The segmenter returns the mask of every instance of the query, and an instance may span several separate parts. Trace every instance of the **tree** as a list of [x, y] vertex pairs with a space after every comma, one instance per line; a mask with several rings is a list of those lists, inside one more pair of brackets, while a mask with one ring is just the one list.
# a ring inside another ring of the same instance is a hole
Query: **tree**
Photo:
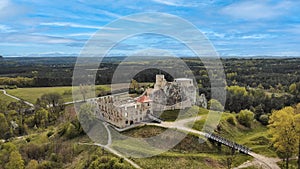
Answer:
[[261, 121], [259, 120], [260, 116], [264, 114], [264, 112], [262, 104], [260, 104], [254, 108], [255, 112], [254, 110], [255, 116], [254, 117], [255, 119]]
[[46, 102], [48, 106], [53, 107], [60, 106], [61, 102], [62, 103], [61, 101], [63, 100], [61, 95], [57, 93], [47, 93], [49, 94], [45, 94], [41, 96], [41, 100]]
[[80, 87], [79, 87], [81, 95], [82, 95], [84, 103], [86, 100], [86, 95], [88, 91], [88, 87], [89, 86], [85, 85], [80, 84]]
[[300, 114], [300, 103], [299, 103], [295, 106], [294, 110], [295, 108], [295, 114]]
[[129, 87], [129, 92], [132, 93], [136, 93], [139, 88], [139, 85], [137, 81], [133, 79], [132, 79], [130, 84]]
[[70, 123], [66, 126], [66, 132], [65, 134], [67, 138], [71, 139], [76, 137], [81, 134], [81, 127], [80, 125], [78, 129], [74, 124]]
[[9, 162], [5, 165], [5, 169], [24, 169], [25, 167], [24, 162], [22, 158], [22, 157], [18, 151], [12, 151], [10, 154], [9, 158]]
[[208, 103], [209, 106], [211, 110], [219, 111], [223, 111], [224, 110], [224, 106], [217, 100], [215, 99], [211, 99]]
[[259, 121], [264, 125], [268, 125], [269, 118], [268, 115], [264, 114], [259, 117]]
[[29, 162], [26, 167], [26, 169], [37, 169], [38, 167], [38, 162], [36, 160], [33, 160], [29, 161]]
[[297, 124], [298, 119], [298, 115], [296, 119], [295, 116], [294, 109], [291, 107], [286, 107], [282, 109], [277, 111], [274, 111], [270, 117], [269, 124], [269, 132], [272, 136], [272, 139], [273, 145], [276, 149], [277, 154], [278, 154], [284, 159], [286, 163], [285, 165], [286, 169], [290, 168], [289, 167], [289, 160], [295, 152], [296, 151], [295, 147], [297, 147], [299, 140], [300, 135], [299, 132], [300, 128], [299, 123]]
[[254, 119], [254, 113], [252, 111], [245, 109], [247, 110], [241, 110], [237, 116], [237, 118], [240, 124], [241, 124], [247, 127], [251, 127], [251, 123]]
[[91, 163], [89, 166], [89, 169], [104, 169], [108, 168], [119, 169], [126, 169], [131, 168], [127, 166], [121, 161], [119, 160], [118, 162], [118, 159], [113, 157], [114, 158], [100, 157], [96, 157]]
[[293, 94], [296, 94], [297, 90], [297, 86], [296, 83], [294, 83], [290, 85], [289, 88], [289, 92]]
[[89, 103], [85, 103], [81, 105], [80, 108], [78, 115], [78, 118], [80, 122], [82, 127], [86, 132], [90, 130], [90, 129], [94, 123], [95, 121], [94, 122], [95, 118], [95, 114], [94, 116], [95, 109], [94, 105], [93, 105]]
[[12, 102], [8, 105], [8, 109], [13, 110], [15, 110], [19, 113], [18, 114], [20, 120], [20, 124], [23, 125], [23, 117], [25, 112], [28, 107], [28, 105], [26, 105], [26, 103], [22, 100], [20, 100], [16, 102]]
[[37, 103], [41, 104], [37, 107], [42, 107], [49, 110], [50, 113], [51, 111], [51, 114], [49, 114], [50, 121], [56, 120], [59, 114], [58, 113], [62, 111], [64, 107], [64, 103], [63, 99], [61, 95], [57, 93], [50, 93], [42, 95], [40, 99], [36, 101], [38, 102]]
[[8, 109], [11, 110], [16, 110], [18, 114], [19, 121], [17, 122], [18, 124], [18, 134], [22, 135], [27, 133], [26, 128], [24, 124], [24, 119], [25, 113], [29, 106], [24, 102], [26, 101], [20, 100], [16, 102], [12, 102], [8, 105]]
[[47, 110], [43, 108], [36, 110], [35, 114], [35, 118], [34, 116], [36, 124], [40, 127], [46, 127], [48, 123], [49, 119], [49, 114]]
[[[298, 169], [300, 169], [300, 114], [297, 114], [296, 110], [295, 112], [296, 114], [294, 118], [295, 118], [295, 126], [298, 138]], [[299, 105], [298, 103], [297, 107]]]
[[5, 115], [2, 113], [0, 113], [0, 138], [3, 139], [5, 138], [5, 134], [9, 131], [10, 131], [9, 128], [9, 126], [6, 119]]
[[5, 164], [8, 163], [10, 154], [12, 151], [16, 151], [17, 150], [16, 146], [12, 143], [10, 142], [6, 142], [8, 143], [1, 144], [0, 155], [0, 168], [5, 168]]

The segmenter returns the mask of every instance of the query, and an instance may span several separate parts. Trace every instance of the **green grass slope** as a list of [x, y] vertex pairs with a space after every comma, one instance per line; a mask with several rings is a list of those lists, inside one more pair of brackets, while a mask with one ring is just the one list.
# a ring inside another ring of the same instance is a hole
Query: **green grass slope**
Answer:
[[[219, 130], [216, 130], [216, 133], [226, 138], [234, 141], [240, 144], [246, 145], [250, 148], [255, 152], [266, 156], [272, 157], [276, 157], [276, 152], [272, 149], [270, 140], [270, 136], [269, 136], [267, 131], [267, 127], [256, 121], [251, 122], [251, 128], [248, 128], [238, 123], [236, 119], [235, 120], [235, 125], [228, 122], [228, 118], [233, 117], [235, 118], [235, 114], [227, 113], [223, 113], [219, 124]], [[201, 130], [205, 123], [205, 117], [200, 120], [195, 122], [193, 126], [193, 128], [197, 130]]]

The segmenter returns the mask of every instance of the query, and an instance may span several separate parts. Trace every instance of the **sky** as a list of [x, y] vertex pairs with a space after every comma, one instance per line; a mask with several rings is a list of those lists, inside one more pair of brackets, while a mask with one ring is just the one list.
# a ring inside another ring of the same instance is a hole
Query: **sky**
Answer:
[[[252, 56], [300, 56], [300, 1], [296, 0], [292, 1], [288, 0], [226, 0], [118, 0], [45, 0], [0, 0], [0, 55], [5, 56], [78, 56], [86, 43], [99, 29], [103, 29], [106, 25], [125, 16], [143, 12], [160, 12], [175, 15], [184, 19], [196, 26], [211, 42], [220, 56], [243, 56], [247, 57]], [[159, 48], [173, 52], [173, 50], [183, 56], [190, 53], [180, 50], [182, 45], [169, 37], [153, 36], [148, 35], [141, 35], [125, 40], [115, 47], [112, 55], [125, 55], [129, 52], [136, 49]], [[136, 22], [142, 23], [151, 21], [151, 18], [142, 18]], [[110, 35], [103, 35], [109, 38]]]

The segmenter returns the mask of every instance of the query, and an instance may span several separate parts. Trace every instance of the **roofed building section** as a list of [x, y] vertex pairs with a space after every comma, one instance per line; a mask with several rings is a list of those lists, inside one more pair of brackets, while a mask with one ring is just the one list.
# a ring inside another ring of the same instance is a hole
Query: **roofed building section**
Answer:
[[196, 89], [194, 86], [192, 79], [184, 78], [178, 78], [171, 82], [167, 82], [163, 75], [156, 75], [156, 82], [154, 88], [150, 88], [146, 89], [144, 93], [140, 96], [135, 98], [131, 98], [128, 94], [118, 94], [101, 97], [96, 99], [95, 103], [97, 107], [96, 116], [101, 119], [119, 128], [123, 128], [137, 123], [146, 122], [152, 120], [156, 113], [153, 112], [157, 111], [161, 111], [173, 109], [182, 109], [190, 107], [196, 104]]

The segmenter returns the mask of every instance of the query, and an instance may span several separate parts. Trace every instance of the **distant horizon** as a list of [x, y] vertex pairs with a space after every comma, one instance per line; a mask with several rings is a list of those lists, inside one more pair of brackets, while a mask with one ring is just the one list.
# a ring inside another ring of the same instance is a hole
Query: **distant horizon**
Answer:
[[[218, 56], [221, 58], [232, 59], [230, 58], [250, 59], [270, 59], [275, 58], [273, 59], [282, 58], [300, 58], [300, 56], [268, 56], [258, 55], [256, 56]], [[0, 55], [1, 56], [4, 58], [61, 58], [59, 57], [64, 58], [68, 57], [71, 58], [76, 58], [81, 56], [68, 55], [62, 56], [64, 55], [58, 56], [6, 56]], [[118, 58], [127, 57], [129, 56], [106, 56], [103, 58]], [[192, 56], [178, 56], [176, 57], [183, 58], [198, 58], [200, 57]], [[92, 57], [87, 57], [90, 58], [98, 58], [96, 57], [90, 56]], [[161, 57], [159, 56], [149, 56], [152, 57]], [[162, 56], [165, 57], [173, 57], [171, 56]], [[144, 57], [146, 56], [142, 56], [140, 57]], [[208, 58], [210, 57], [208, 56], [207, 56]]]

